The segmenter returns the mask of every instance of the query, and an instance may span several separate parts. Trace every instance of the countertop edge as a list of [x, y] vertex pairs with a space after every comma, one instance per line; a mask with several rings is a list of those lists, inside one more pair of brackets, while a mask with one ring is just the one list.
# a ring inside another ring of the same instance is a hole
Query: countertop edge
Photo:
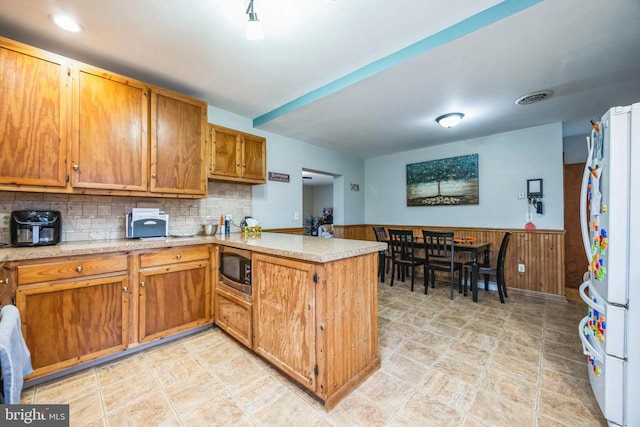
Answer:
[[166, 237], [142, 239], [118, 239], [112, 240], [65, 242], [57, 245], [30, 247], [12, 247], [0, 248], [0, 263], [5, 262], [76, 256], [106, 253], [143, 251], [149, 249], [156, 249], [207, 244], [215, 244], [251, 250], [255, 252], [319, 263], [324, 263], [376, 252], [386, 249], [386, 243], [372, 241], [317, 237], [264, 232], [261, 236], [246, 237], [238, 233], [210, 236], [198, 235], [190, 237]]

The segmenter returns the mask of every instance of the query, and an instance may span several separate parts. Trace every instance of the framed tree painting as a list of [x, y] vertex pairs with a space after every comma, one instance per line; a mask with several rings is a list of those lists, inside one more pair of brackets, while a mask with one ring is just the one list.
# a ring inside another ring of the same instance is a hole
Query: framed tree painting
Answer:
[[467, 155], [410, 164], [406, 165], [407, 191], [407, 206], [465, 205], [479, 204], [478, 158], [478, 154]]

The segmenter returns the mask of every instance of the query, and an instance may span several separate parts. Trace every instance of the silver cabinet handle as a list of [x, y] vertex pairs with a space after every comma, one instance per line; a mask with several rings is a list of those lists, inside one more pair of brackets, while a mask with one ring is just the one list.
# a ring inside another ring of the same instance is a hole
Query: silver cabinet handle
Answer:
[[143, 280], [140, 284], [141, 287], [145, 287], [145, 283]]
[[11, 284], [10, 283], [10, 279], [8, 278], [6, 278], [1, 282], [7, 285]]
[[128, 287], [124, 286], [126, 287], [123, 287], [123, 291], [126, 292], [130, 291], [129, 290]]
[[176, 257], [177, 260], [180, 260], [181, 258], [181, 254], [177, 254]]
[[74, 163], [73, 168], [76, 172], [77, 171], [79, 170], [79, 165], [75, 164]]
[[83, 270], [82, 266], [77, 266], [76, 269], [76, 271], [80, 273], [80, 272], [84, 271]]
[[151, 175], [152, 178], [156, 178], [157, 175], [155, 173]]

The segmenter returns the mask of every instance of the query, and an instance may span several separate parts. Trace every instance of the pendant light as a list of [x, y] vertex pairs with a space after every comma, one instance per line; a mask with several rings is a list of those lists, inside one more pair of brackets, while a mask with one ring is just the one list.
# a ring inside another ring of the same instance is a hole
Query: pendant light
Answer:
[[250, 0], [246, 13], [248, 16], [248, 20], [246, 28], [246, 35], [247, 39], [252, 40], [260, 40], [264, 39], [264, 33], [262, 25], [258, 19], [257, 13], [254, 12], [253, 8], [253, 4], [254, 0]]

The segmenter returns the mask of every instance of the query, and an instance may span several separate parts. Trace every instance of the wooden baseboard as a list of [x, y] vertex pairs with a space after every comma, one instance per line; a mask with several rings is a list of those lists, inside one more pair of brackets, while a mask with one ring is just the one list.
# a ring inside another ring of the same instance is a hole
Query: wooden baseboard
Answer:
[[507, 290], [509, 294], [515, 294], [542, 299], [546, 301], [564, 302], [564, 303], [568, 302], [566, 296], [560, 295], [551, 294], [542, 292], [513, 288], [508, 287]]

